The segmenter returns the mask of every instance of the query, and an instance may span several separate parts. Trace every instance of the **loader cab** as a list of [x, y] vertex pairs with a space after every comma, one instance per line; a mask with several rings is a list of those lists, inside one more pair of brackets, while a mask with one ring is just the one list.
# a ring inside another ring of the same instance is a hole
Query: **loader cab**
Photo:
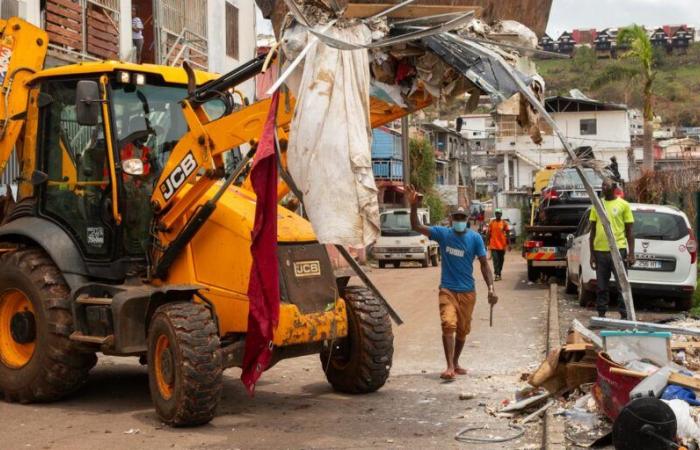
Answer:
[[[120, 279], [136, 265], [143, 265], [150, 243], [150, 227], [153, 214], [149, 203], [153, 187], [172, 150], [188, 129], [179, 103], [187, 94], [185, 85], [164, 82], [158, 74], [115, 71], [109, 73], [86, 74], [78, 77], [47, 77], [39, 81], [37, 140], [37, 184], [38, 210], [40, 215], [56, 223], [72, 237], [88, 265], [109, 278]], [[212, 102], [210, 115], [221, 114], [224, 110]]]

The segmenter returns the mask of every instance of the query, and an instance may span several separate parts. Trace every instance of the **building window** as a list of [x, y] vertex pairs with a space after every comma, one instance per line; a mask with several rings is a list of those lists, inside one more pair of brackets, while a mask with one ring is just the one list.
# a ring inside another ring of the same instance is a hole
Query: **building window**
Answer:
[[597, 123], [596, 119], [580, 119], [580, 135], [597, 135]]
[[238, 8], [226, 1], [225, 15], [226, 23], [226, 55], [235, 59], [239, 59], [239, 19]]

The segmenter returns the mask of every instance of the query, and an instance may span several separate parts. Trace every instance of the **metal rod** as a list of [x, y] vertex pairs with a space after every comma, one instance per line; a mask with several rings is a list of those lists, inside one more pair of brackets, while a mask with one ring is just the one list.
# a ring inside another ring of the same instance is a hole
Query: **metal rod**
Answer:
[[626, 307], [628, 316], [632, 321], [636, 321], [636, 313], [634, 307], [631, 287], [623, 261], [615, 240], [608, 217], [602, 203], [584, 173], [582, 164], [556, 123], [546, 110], [544, 106], [514, 71], [514, 70], [500, 55], [484, 46], [452, 34], [446, 33], [444, 34], [458, 40], [466, 45], [486, 53], [500, 64], [505, 71], [509, 74], [521, 93], [540, 114], [550, 126], [560, 140], [566, 151], [574, 163], [574, 167], [578, 174], [595, 209], [604, 230], [610, 246], [612, 259], [621, 293]]
[[604, 328], [623, 329], [621, 330], [631, 329], [654, 332], [670, 332], [674, 334], [693, 336], [700, 336], [700, 329], [682, 327], [629, 320], [614, 319], [598, 317], [591, 317], [590, 322], [591, 326], [595, 326]]
[[390, 316], [395, 322], [398, 325], [402, 325], [404, 322], [395, 310], [391, 306], [371, 280], [369, 278], [361, 267], [342, 245], [336, 244], [335, 246], [341, 254], [354, 270], [356, 274], [363, 282], [378, 298], [385, 306]]

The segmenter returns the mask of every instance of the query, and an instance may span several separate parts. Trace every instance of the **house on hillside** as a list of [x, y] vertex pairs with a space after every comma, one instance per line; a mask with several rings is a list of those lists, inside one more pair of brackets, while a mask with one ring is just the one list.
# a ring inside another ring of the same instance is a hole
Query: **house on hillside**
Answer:
[[556, 43], [548, 34], [544, 34], [539, 40], [539, 45], [542, 50], [550, 52], [555, 52], [556, 50]]
[[588, 29], [584, 30], [578, 29], [574, 29], [572, 33], [573, 40], [576, 42], [576, 46], [587, 46], [593, 48], [597, 34], [596, 29]]
[[690, 46], [690, 45], [694, 40], [694, 30], [690, 29], [685, 25], [681, 25], [674, 30], [672, 30], [671, 37], [671, 45], [674, 51], [677, 51], [681, 53], [685, 53]]
[[593, 44], [597, 57], [601, 58], [615, 58], [617, 49], [616, 36], [617, 33], [612, 29], [606, 29], [597, 33], [595, 38]]
[[[547, 110], [573, 147], [586, 146], [592, 147], [597, 159], [608, 162], [612, 155], [616, 157], [622, 178], [626, 180], [630, 178], [628, 151], [631, 147], [629, 118], [627, 106], [600, 102], [593, 100], [558, 96], [545, 99]], [[564, 163], [567, 156], [562, 144], [549, 127], [541, 123], [540, 127], [543, 138], [542, 144], [538, 146], [532, 142], [528, 132], [518, 125], [516, 116], [496, 116], [497, 129], [495, 147], [496, 156], [500, 158], [499, 167], [499, 188], [506, 192], [523, 191], [532, 186], [534, 173], [548, 165]]]
[[557, 40], [557, 50], [559, 53], [571, 55], [575, 51], [576, 42], [571, 32], [566, 31], [561, 34]]
[[653, 46], [659, 48], [669, 51], [671, 49], [670, 44], [670, 40], [669, 36], [664, 28], [660, 27], [651, 32], [650, 39]]

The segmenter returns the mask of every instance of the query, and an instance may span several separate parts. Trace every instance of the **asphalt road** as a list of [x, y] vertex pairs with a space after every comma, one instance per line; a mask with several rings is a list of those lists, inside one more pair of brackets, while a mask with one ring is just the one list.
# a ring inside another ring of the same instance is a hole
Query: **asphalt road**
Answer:
[[[504, 399], [512, 399], [516, 390], [524, 385], [519, 379], [521, 374], [535, 368], [544, 356], [546, 325], [546, 287], [525, 284], [524, 264], [518, 254], [510, 253], [506, 258], [503, 281], [496, 283], [500, 300], [494, 312], [494, 328], [489, 327], [484, 283], [480, 280], [477, 287], [479, 293], [472, 330], [461, 362], [471, 373], [452, 383], [442, 383], [438, 376], [444, 368], [437, 304], [439, 268], [373, 269], [370, 275], [403, 317], [405, 325], [395, 328], [395, 357], [390, 379], [383, 389], [372, 395], [352, 396], [335, 393], [325, 381], [318, 357], [312, 356], [283, 361], [263, 375], [254, 398], [248, 398], [239, 379], [239, 369], [225, 372], [225, 389], [217, 416], [209, 425], [190, 429], [171, 429], [160, 423], [153, 411], [148, 392], [146, 368], [139, 365], [137, 360], [102, 356], [86, 387], [74, 396], [59, 403], [38, 405], [0, 404], [0, 449], [40, 448], [51, 449], [199, 448], [204, 449], [334, 448], [485, 448], [481, 445], [458, 444], [452, 437], [458, 430], [469, 425], [488, 425], [493, 436], [506, 435], [506, 419], [497, 419], [487, 414], [486, 409], [498, 407]], [[493, 448], [541, 448], [541, 424], [536, 422], [529, 425], [523, 438]], [[474, 394], [472, 400], [459, 400], [460, 393]]]

